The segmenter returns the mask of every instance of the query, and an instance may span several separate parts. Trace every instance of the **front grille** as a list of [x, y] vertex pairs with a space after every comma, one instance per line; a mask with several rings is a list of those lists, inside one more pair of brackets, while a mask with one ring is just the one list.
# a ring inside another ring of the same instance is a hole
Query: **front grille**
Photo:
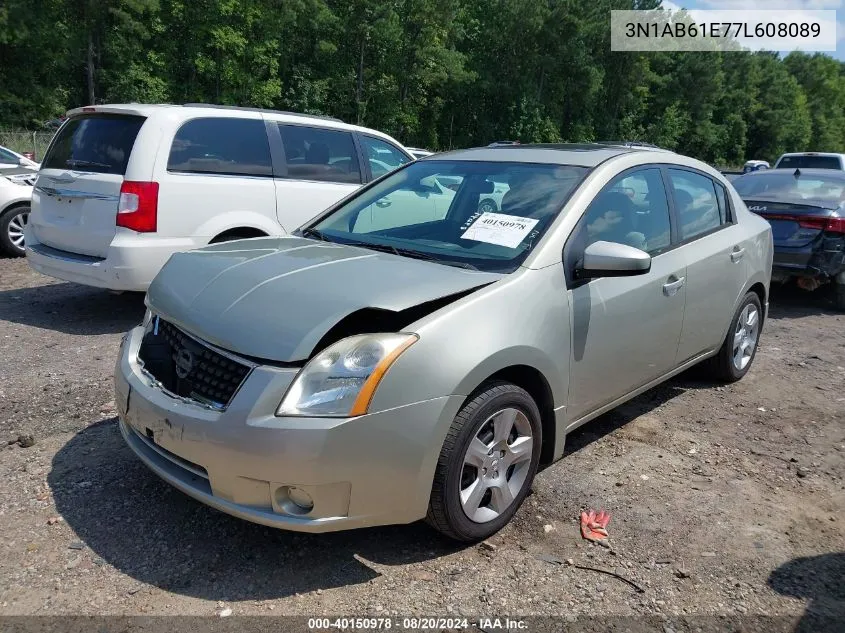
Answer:
[[251, 367], [217, 351], [185, 333], [171, 323], [156, 317], [152, 322], [142, 341], [138, 356], [145, 370], [162, 385], [164, 389], [175, 395], [195, 400], [200, 403], [218, 409], [225, 409], [250, 371]]

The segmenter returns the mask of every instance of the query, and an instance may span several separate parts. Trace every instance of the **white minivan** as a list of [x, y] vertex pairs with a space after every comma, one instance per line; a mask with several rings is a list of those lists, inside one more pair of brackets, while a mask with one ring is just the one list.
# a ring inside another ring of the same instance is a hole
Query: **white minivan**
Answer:
[[144, 291], [172, 253], [232, 239], [287, 234], [368, 181], [414, 159], [396, 140], [377, 131], [351, 125], [329, 118], [256, 109], [201, 105], [126, 105], [96, 105], [72, 110], [46, 152], [33, 193], [32, 208], [25, 236], [27, 258], [33, 269], [56, 278], [113, 290]]

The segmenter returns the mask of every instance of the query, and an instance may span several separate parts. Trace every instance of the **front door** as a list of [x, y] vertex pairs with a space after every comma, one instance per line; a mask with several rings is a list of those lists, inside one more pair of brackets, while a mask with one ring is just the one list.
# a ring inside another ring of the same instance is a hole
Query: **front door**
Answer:
[[571, 271], [588, 244], [599, 240], [622, 243], [644, 250], [652, 256], [651, 270], [647, 274], [628, 277], [605, 277], [582, 282], [570, 279], [571, 337], [570, 379], [568, 417], [574, 422], [618, 398], [670, 371], [675, 365], [686, 300], [686, 264], [683, 254], [671, 249], [671, 224], [667, 197], [660, 169], [653, 166], [624, 172], [602, 190], [584, 214], [566, 248], [565, 264]]

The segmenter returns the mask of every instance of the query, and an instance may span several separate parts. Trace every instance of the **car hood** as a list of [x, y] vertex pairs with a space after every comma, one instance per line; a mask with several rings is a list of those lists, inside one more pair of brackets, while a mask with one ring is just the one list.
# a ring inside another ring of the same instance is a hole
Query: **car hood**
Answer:
[[503, 278], [501, 274], [481, 272], [349, 246], [294, 237], [256, 239], [220, 244], [189, 252], [174, 254], [149, 287], [147, 303], [154, 312], [187, 332], [225, 349], [244, 355], [282, 362], [298, 362], [308, 358], [321, 338], [344, 317], [359, 310], [371, 308], [398, 312], [428, 302], [483, 286]]

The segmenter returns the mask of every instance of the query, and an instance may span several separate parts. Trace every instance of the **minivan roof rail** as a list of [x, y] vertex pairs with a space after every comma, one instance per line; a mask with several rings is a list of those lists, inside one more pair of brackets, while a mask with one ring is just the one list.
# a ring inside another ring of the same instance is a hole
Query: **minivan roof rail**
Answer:
[[220, 105], [201, 103], [184, 103], [183, 107], [207, 108], [212, 109], [223, 109], [245, 111], [263, 112], [268, 113], [279, 114], [309, 118], [313, 118], [343, 123], [342, 119], [324, 115], [308, 114], [270, 109], [244, 106]]

